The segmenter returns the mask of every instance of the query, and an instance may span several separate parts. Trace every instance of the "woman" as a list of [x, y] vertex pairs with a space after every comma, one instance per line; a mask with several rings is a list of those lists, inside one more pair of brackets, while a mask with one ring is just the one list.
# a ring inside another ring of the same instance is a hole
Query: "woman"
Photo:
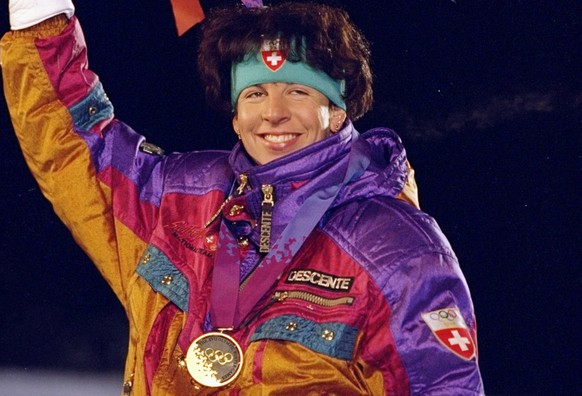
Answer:
[[240, 141], [231, 152], [198, 152], [166, 155], [113, 116], [113, 109], [96, 75], [86, 69], [86, 54], [81, 30], [70, 3], [53, 2], [47, 9], [27, 8], [21, 0], [10, 3], [12, 31], [2, 39], [3, 73], [6, 98], [28, 165], [56, 211], [103, 274], [127, 311], [131, 329], [123, 393], [136, 395], [223, 394], [390, 394], [472, 395], [483, 393], [476, 355], [476, 327], [470, 295], [455, 256], [433, 219], [417, 209], [412, 177], [400, 139], [391, 130], [379, 128], [360, 135], [351, 123], [370, 108], [372, 93], [367, 43], [342, 10], [320, 5], [287, 4], [270, 8], [238, 8], [213, 12], [205, 22], [199, 57], [200, 71], [209, 102], [228, 112]]

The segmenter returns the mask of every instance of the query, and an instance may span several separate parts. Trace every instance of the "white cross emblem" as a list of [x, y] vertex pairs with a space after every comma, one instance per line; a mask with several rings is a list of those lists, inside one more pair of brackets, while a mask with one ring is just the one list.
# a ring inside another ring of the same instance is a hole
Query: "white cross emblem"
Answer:
[[263, 62], [267, 68], [274, 72], [275, 72], [283, 66], [286, 60], [286, 51], [280, 50], [274, 49], [276, 50], [268, 49], [270, 50], [261, 51], [261, 55]]
[[450, 333], [454, 336], [453, 337], [448, 339], [448, 343], [449, 342], [451, 346], [456, 345], [458, 345], [462, 351], [467, 351], [469, 348], [466, 346], [471, 343], [468, 338], [464, 337], [461, 336], [457, 330], [454, 330]]
[[273, 66], [277, 66], [280, 61], [284, 59], [279, 55], [278, 55], [276, 51], [274, 51], [266, 58], [269, 63]]
[[461, 358], [466, 360], [470, 360], [474, 358], [476, 353], [476, 346], [470, 331], [458, 307], [453, 306], [451, 307], [446, 307], [429, 312], [421, 313], [422, 318], [429, 327], [432, 332], [441, 344], [449, 350]]

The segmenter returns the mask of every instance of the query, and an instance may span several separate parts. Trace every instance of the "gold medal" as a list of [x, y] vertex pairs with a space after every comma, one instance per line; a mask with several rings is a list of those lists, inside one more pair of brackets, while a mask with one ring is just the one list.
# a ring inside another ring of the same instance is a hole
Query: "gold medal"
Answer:
[[236, 380], [242, 369], [243, 356], [241, 347], [235, 339], [223, 333], [217, 332], [211, 332], [203, 335], [194, 340], [188, 349], [186, 356], [186, 365], [189, 372], [195, 382], [203, 386], [210, 387], [222, 387], [227, 385]]

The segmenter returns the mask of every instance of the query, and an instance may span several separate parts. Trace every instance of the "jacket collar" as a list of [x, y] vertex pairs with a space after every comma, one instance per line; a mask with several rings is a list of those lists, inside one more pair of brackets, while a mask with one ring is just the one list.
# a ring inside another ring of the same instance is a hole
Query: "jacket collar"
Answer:
[[365, 162], [371, 162], [363, 173], [359, 173], [343, 186], [332, 207], [354, 200], [368, 199], [376, 196], [395, 197], [402, 191], [408, 175], [408, 168], [406, 154], [399, 137], [391, 129], [377, 128], [360, 135], [352, 125], [350, 121], [339, 133], [288, 155], [263, 165], [255, 165], [239, 142], [229, 155], [229, 163], [236, 176], [243, 174], [247, 176], [250, 187], [245, 189], [243, 196], [233, 200], [231, 205], [241, 201], [252, 218], [260, 219], [262, 196], [261, 186], [265, 184], [273, 185], [275, 202], [273, 216], [273, 232], [275, 237], [290, 220], [307, 197], [323, 189], [342, 184], [352, 155], [356, 155]]
[[[263, 165], [255, 165], [239, 142], [230, 154], [229, 162], [237, 178], [243, 173], [247, 178], [249, 187], [245, 188], [242, 196], [233, 199], [225, 209], [224, 213], [233, 205], [244, 206], [248, 214], [258, 222], [260, 218], [263, 194], [260, 188], [264, 185], [271, 185], [274, 190], [274, 204], [272, 226], [272, 239], [277, 238], [284, 228], [290, 221], [306, 199], [317, 191], [332, 186], [341, 184], [346, 173], [353, 141], [357, 139], [359, 134], [350, 124], [335, 135], [290, 154]], [[250, 236], [254, 240], [258, 239], [256, 226]]]
[[331, 166], [349, 153], [353, 138], [359, 134], [351, 123], [338, 133], [302, 149], [263, 165], [256, 165], [248, 155], [239, 141], [230, 154], [229, 162], [237, 177], [241, 174], [247, 175], [250, 183], [253, 187], [263, 184], [276, 184], [308, 180], [325, 171]]

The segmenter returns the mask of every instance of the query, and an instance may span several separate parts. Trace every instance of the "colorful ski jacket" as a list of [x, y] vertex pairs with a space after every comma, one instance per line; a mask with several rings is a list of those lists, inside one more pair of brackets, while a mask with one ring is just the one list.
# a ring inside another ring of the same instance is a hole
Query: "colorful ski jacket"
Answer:
[[[97, 76], [87, 68], [86, 48], [78, 19], [59, 16], [25, 30], [6, 33], [1, 43], [5, 93], [13, 124], [29, 167], [56, 212], [108, 282], [128, 314], [130, 334], [123, 393], [127, 395], [179, 395], [202, 394], [254, 395], [322, 394], [337, 395], [480, 395], [483, 391], [477, 360], [476, 325], [470, 294], [453, 251], [434, 220], [406, 199], [406, 190], [413, 181], [402, 144], [394, 132], [379, 127], [360, 135], [350, 123], [336, 135], [260, 167], [253, 164], [239, 143], [231, 152], [211, 151], [166, 154], [118, 120]], [[194, 386], [182, 358], [193, 339], [212, 329], [213, 312], [236, 303], [239, 288], [238, 302], [249, 310], [236, 308], [236, 327], [228, 334], [239, 342], [245, 354], [241, 372], [235, 383], [221, 390]], [[229, 276], [219, 276], [216, 261], [225, 248], [241, 263], [221, 271]], [[283, 263], [277, 277], [265, 285], [260, 271]], [[272, 259], [267, 263], [261, 250], [266, 244]], [[263, 221], [266, 201], [271, 209], [268, 222]], [[237, 271], [234, 289], [226, 280]]]

